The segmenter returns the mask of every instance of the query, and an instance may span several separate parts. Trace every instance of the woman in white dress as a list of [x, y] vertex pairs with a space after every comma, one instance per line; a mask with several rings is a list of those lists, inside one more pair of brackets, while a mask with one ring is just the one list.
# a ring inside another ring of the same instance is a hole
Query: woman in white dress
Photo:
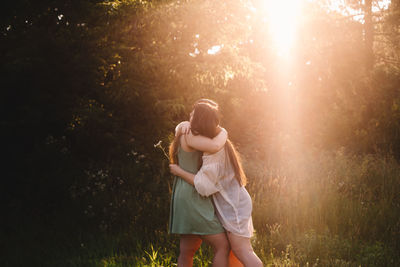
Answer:
[[[253, 235], [253, 227], [251, 215], [252, 209], [252, 201], [245, 187], [246, 183], [246, 177], [241, 164], [240, 159], [232, 143], [228, 140], [223, 148], [214, 154], [204, 153], [202, 158], [203, 162], [202, 166], [196, 175], [184, 170], [175, 164], [170, 164], [170, 169], [173, 174], [181, 177], [190, 184], [194, 185], [199, 194], [205, 196], [212, 196], [217, 213], [219, 219], [226, 231], [233, 252], [246, 267], [254, 267], [263, 266], [261, 261], [254, 252], [249, 238]], [[211, 138], [216, 136], [219, 123], [219, 117], [218, 110], [214, 105], [207, 103], [197, 103], [191, 115], [190, 128], [189, 135], [200, 135]]]

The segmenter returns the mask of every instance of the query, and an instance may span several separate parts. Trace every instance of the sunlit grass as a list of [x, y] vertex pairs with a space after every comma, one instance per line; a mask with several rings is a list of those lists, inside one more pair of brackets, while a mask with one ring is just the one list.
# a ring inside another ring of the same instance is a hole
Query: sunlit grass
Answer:
[[[277, 166], [266, 169], [262, 161], [246, 160], [245, 166], [249, 179], [248, 189], [253, 199], [253, 217], [256, 233], [252, 240], [254, 249], [266, 266], [395, 266], [400, 263], [400, 259], [396, 252], [400, 245], [398, 233], [400, 211], [398, 206], [400, 186], [400, 166], [392, 157], [366, 156], [349, 156], [340, 151], [334, 154], [320, 154], [304, 153], [302, 157], [291, 159]], [[9, 253], [4, 266], [168, 266], [176, 266], [179, 249], [179, 238], [162, 231], [151, 233], [146, 237], [132, 229], [128, 232], [79, 238], [62, 234], [52, 235], [39, 245], [33, 241], [23, 242], [31, 234], [30, 241], [44, 234], [23, 233], [22, 228], [15, 243], [9, 243], [9, 250], [13, 247], [15, 251]], [[203, 245], [195, 255], [194, 266], [211, 266], [212, 251], [207, 245]], [[22, 253], [25, 257], [19, 257]]]
[[297, 158], [284, 161], [277, 169], [272, 167], [267, 171], [254, 162], [247, 162], [248, 176], [254, 179], [250, 184], [254, 205], [253, 217], [255, 226], [258, 231], [256, 247], [266, 262], [285, 259], [301, 266], [318, 263], [322, 266], [384, 266], [393, 266], [399, 259], [394, 257], [394, 249], [400, 245], [396, 230], [399, 224], [400, 210], [396, 205], [400, 188], [400, 167], [394, 159], [369, 155], [365, 156], [349, 156], [340, 151], [335, 154], [313, 154], [306, 151]]

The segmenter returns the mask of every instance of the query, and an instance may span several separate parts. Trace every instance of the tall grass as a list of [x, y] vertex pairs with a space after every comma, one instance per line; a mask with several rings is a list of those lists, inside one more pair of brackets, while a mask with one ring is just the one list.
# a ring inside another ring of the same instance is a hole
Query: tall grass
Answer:
[[[267, 166], [262, 162], [249, 158], [245, 161], [245, 167], [249, 182], [247, 187], [253, 199], [253, 220], [256, 232], [252, 240], [254, 249], [266, 266], [400, 266], [400, 234], [400, 165], [394, 158], [374, 155], [350, 156], [340, 151], [336, 153], [316, 153], [302, 154], [273, 167]], [[135, 199], [127, 200], [128, 204], [122, 211], [137, 214], [136, 216], [151, 219], [134, 221], [128, 228], [88, 235], [84, 233], [64, 234], [55, 228], [54, 233], [46, 233], [47, 228], [38, 233], [34, 226], [29, 230], [23, 229], [11, 240], [11, 233], [2, 235], [8, 240], [2, 266], [175, 266], [179, 252], [179, 242], [177, 237], [167, 234], [168, 211], [169, 204], [166, 197], [157, 198], [151, 197], [145, 201], [159, 202], [135, 211], [138, 205], [128, 206]], [[212, 250], [204, 244], [195, 257], [193, 266], [211, 266]], [[141, 210], [147, 214], [140, 214]]]
[[249, 190], [252, 195], [254, 203], [253, 219], [257, 233], [256, 249], [264, 256], [265, 262], [271, 262], [278, 256], [290, 261], [290, 264], [298, 265], [316, 264], [326, 266], [394, 266], [399, 263], [399, 257], [396, 253], [400, 248], [400, 166], [393, 158], [370, 155], [362, 156], [350, 156], [340, 151], [336, 153], [301, 154], [291, 160], [281, 163], [279, 167], [266, 171], [260, 162], [247, 161], [247, 168], [250, 179]]

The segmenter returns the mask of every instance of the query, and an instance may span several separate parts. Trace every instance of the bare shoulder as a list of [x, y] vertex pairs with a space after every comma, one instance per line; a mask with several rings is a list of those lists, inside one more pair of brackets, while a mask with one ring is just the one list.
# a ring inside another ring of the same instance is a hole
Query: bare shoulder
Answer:
[[189, 134], [184, 134], [180, 136], [180, 142], [181, 146], [184, 151], [191, 152], [195, 151], [196, 150], [192, 148], [187, 144], [187, 140], [185, 139], [189, 138], [188, 135]]

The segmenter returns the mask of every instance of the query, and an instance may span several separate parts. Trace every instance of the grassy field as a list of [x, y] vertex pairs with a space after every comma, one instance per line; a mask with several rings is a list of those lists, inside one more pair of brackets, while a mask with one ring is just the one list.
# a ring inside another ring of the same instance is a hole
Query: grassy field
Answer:
[[[348, 156], [341, 152], [333, 154], [308, 154], [291, 161], [281, 164], [279, 168], [266, 170], [260, 162], [244, 160], [249, 179], [248, 189], [253, 199], [253, 219], [256, 233], [252, 240], [255, 250], [266, 266], [399, 266], [400, 260], [398, 253], [400, 249], [400, 166], [393, 158], [373, 156]], [[176, 266], [178, 251], [178, 238], [167, 234], [166, 230], [149, 231], [148, 234], [140, 233], [133, 227], [128, 231], [109, 234], [90, 235], [83, 233], [74, 236], [66, 235], [55, 227], [50, 232], [36, 227], [17, 232], [4, 232], [1, 240], [10, 240], [3, 246], [6, 253], [2, 266]], [[195, 257], [194, 266], [211, 266], [212, 251], [204, 244]]]

